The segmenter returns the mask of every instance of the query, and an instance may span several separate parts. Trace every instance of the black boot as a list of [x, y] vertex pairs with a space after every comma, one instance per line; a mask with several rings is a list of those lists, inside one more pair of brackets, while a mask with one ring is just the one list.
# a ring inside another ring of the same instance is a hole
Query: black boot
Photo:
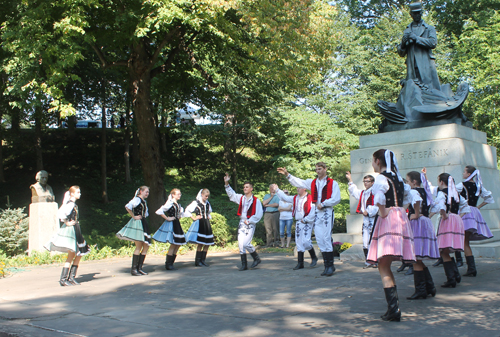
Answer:
[[137, 269], [139, 261], [139, 255], [133, 255], [132, 260], [131, 275], [136, 276], [142, 276], [142, 274], [137, 271]]
[[174, 255], [166, 255], [165, 269], [168, 270], [177, 270], [173, 265], [175, 259]]
[[456, 263], [457, 267], [462, 267], [463, 265], [463, 259], [460, 251], [456, 251], [455, 254]]
[[329, 269], [331, 272], [331, 274], [330, 275], [326, 274], [326, 276], [332, 276], [336, 269], [334, 265], [334, 255], [333, 251], [328, 253], [329, 259]]
[[475, 264], [474, 256], [466, 256], [466, 258], [467, 266], [468, 266], [466, 274], [464, 274], [464, 276], [475, 277], [477, 274], [477, 272]]
[[424, 273], [426, 285], [426, 288], [427, 294], [433, 296], [431, 297], [435, 297], [436, 291], [436, 290], [432, 277], [428, 268], [426, 267], [424, 267]]
[[201, 257], [200, 264], [205, 267], [209, 267], [209, 265], [204, 261], [206, 261], [207, 251], [203, 250], [205, 251], [202, 251]]
[[69, 268], [65, 268], [65, 266], [62, 270], [61, 276], [60, 277], [60, 281], [59, 281], [61, 286], [71, 286], [74, 284], [72, 284], [68, 281], [68, 277], [70, 270]]
[[202, 257], [201, 256], [202, 252], [200, 251], [196, 251], [195, 260], [195, 266], [197, 267], [201, 267], [201, 263], [200, 262]]
[[322, 254], [325, 269], [324, 270], [321, 274], [321, 276], [325, 276], [326, 274], [327, 269], [329, 264], [328, 257], [326, 252], [321, 252]]
[[[386, 318], [389, 312], [389, 307], [384, 314], [380, 316], [383, 320], [386, 320]], [[397, 285], [395, 285], [394, 288], [396, 292], [396, 297], [397, 295]]]
[[398, 294], [397, 293], [396, 287], [393, 287], [389, 288], [384, 288], [386, 299], [388, 305], [388, 309], [387, 314], [381, 318], [385, 321], [397, 321], [399, 322], [401, 318], [401, 312], [399, 308]]
[[294, 270], [303, 269], [304, 267], [304, 252], [298, 252], [298, 264], [292, 269]]
[[139, 256], [139, 260], [137, 268], [138, 273], [140, 273], [142, 275], [148, 275], [147, 273], [142, 270], [142, 269], [146, 255], [140, 254]]
[[367, 260], [368, 250], [367, 248], [363, 248], [364, 255], [365, 257], [365, 262]]
[[407, 297], [408, 300], [425, 299], [426, 299], [427, 295], [425, 276], [424, 271], [414, 271], [413, 276], [414, 274], [414, 279], [415, 291], [413, 295], [409, 297]]
[[315, 267], [317, 265], [318, 259], [315, 252], [314, 248], [311, 248], [311, 249], [307, 251], [310, 253], [311, 259], [312, 260], [310, 264], [310, 267]]
[[239, 268], [239, 272], [240, 271], [248, 270], [247, 263], [247, 255], [245, 254], [240, 254], [242, 266]]
[[455, 278], [457, 283], [460, 283], [461, 281], [461, 276], [458, 269], [457, 265], [454, 258], [451, 258], [452, 263], [454, 272], [455, 274]]
[[409, 264], [402, 262], [402, 264], [397, 270], [398, 273], [403, 271], [408, 267], [412, 265], [410, 264]]
[[432, 265], [435, 267], [439, 266], [439, 265], [443, 264], [443, 260], [441, 257]]
[[453, 262], [451, 261], [447, 261], [449, 262], [443, 262], [443, 265], [447, 280], [441, 287], [448, 288], [454, 288], [456, 287], [456, 283], [455, 274], [453, 267]]
[[72, 265], [70, 269], [69, 275], [68, 277], [68, 281], [73, 285], [81, 285], [75, 280], [77, 269], [78, 269], [78, 265]]
[[413, 265], [412, 263], [404, 275], [409, 276], [409, 275], [413, 275], [414, 274], [414, 270]]
[[254, 260], [251, 266], [250, 267], [250, 268], [254, 268], [259, 264], [261, 263], [261, 260], [257, 252], [255, 251], [251, 253], [251, 255]]

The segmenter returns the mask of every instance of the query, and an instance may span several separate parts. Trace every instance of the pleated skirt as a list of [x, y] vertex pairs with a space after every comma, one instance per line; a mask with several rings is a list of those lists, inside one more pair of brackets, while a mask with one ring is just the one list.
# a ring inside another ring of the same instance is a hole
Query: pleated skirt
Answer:
[[151, 243], [151, 237], [148, 232], [148, 225], [146, 219], [136, 220], [132, 218], [129, 221], [116, 235], [119, 239], [131, 241], [135, 241], [146, 242], [149, 246]]
[[416, 260], [414, 245], [413, 233], [406, 213], [404, 209], [400, 207], [391, 207], [387, 217], [383, 218], [379, 216], [376, 221], [370, 246], [367, 258], [367, 262], [373, 264], [378, 263], [379, 259], [386, 257], [390, 257], [394, 260], [401, 260], [407, 263], [415, 262]]
[[466, 214], [462, 217], [463, 224], [464, 226], [464, 230], [471, 233], [469, 240], [472, 241], [477, 241], [484, 240], [494, 237], [490, 230], [486, 222], [482, 216], [478, 208], [476, 207], [470, 206], [471, 212]]
[[178, 219], [173, 220], [175, 221], [164, 221], [160, 228], [157, 230], [153, 236], [154, 240], [165, 243], [169, 243], [177, 245], [186, 245], [186, 240], [185, 235], [183, 230]]
[[214, 238], [211, 227], [209, 219], [200, 219], [193, 222], [186, 234], [186, 241], [192, 243], [200, 244], [205, 245], [214, 245]]
[[[90, 249], [86, 242], [81, 235], [80, 228], [79, 226], [69, 226], [63, 225], [47, 244], [44, 245], [44, 248], [50, 251], [54, 251], [66, 253], [71, 252], [76, 253], [77, 256], [83, 256], [89, 253]], [[79, 232], [80, 241], [80, 244], [77, 239], [77, 231]]]
[[422, 216], [417, 219], [411, 220], [410, 219], [410, 223], [413, 233], [415, 254], [418, 261], [419, 260], [438, 259], [440, 256], [437, 240], [433, 225], [431, 221], [428, 217]]
[[464, 250], [464, 238], [465, 240], [464, 226], [461, 217], [458, 215], [451, 212], [446, 220], [441, 219], [439, 224], [437, 236], [437, 240], [438, 246], [440, 251], [446, 249], [447, 249], [451, 252]]

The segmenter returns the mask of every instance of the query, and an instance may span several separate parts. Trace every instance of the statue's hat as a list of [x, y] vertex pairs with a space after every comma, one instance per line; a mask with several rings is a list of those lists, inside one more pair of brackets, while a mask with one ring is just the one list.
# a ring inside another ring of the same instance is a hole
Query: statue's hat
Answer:
[[410, 12], [417, 12], [422, 11], [422, 3], [420, 2], [414, 2], [416, 3], [412, 3], [408, 6], [410, 7]]

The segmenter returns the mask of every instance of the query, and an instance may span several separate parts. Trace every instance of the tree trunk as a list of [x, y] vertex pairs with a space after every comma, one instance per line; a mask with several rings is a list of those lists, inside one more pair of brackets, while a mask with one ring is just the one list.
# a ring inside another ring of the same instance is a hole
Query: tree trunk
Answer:
[[167, 148], [167, 137], [166, 133], [167, 129], [167, 118], [163, 115], [161, 119], [161, 128], [162, 126], [161, 135], [161, 140], [162, 150], [164, 154], [167, 154], [168, 149]]
[[125, 174], [125, 183], [131, 183], [130, 166], [130, 119], [131, 97], [131, 88], [128, 88], [126, 95], [126, 117], [125, 121], [124, 140], [124, 152]]
[[42, 111], [43, 107], [37, 106], [35, 108], [35, 143], [36, 163], [37, 171], [43, 170], [43, 165], [42, 144], [42, 126], [43, 120], [42, 115]]
[[[132, 165], [137, 168], [139, 161], [140, 157], [139, 152], [139, 145], [137, 127], [137, 118], [135, 112], [132, 119]], [[135, 107], [134, 106], [134, 111], [135, 111]]]
[[18, 135], [20, 130], [20, 115], [21, 113], [19, 108], [13, 107], [14, 108], [10, 109], [11, 115], [11, 130], [12, 135]]
[[76, 130], [75, 132], [76, 126], [76, 116], [74, 115], [70, 116], [69, 115], [67, 119], [68, 127], [68, 137], [70, 138], [74, 138], [76, 135]]
[[[3, 128], [1, 124], [0, 125], [0, 182], [5, 182], [4, 170], [3, 165], [3, 154], [2, 150], [3, 140]], [[0, 121], [2, 120], [3, 114], [3, 112], [0, 108]]]
[[237, 135], [236, 130], [233, 129], [233, 133], [232, 156], [231, 161], [233, 180], [233, 184], [235, 190], [237, 187]]
[[[150, 98], [151, 80], [149, 65], [149, 58], [145, 48], [145, 44], [140, 43], [134, 46], [134, 54], [130, 63], [130, 74], [132, 78], [134, 109], [134, 117], [137, 123], [140, 147], [140, 156], [145, 183], [150, 188], [150, 192], [148, 202], [150, 209], [155, 210], [162, 206], [166, 197], [164, 185], [164, 167], [160, 152], [158, 132], [155, 122], [155, 117], [152, 111]], [[152, 233], [161, 225], [161, 218], [152, 212], [150, 223]]]
[[109, 202], [107, 190], [107, 174], [106, 147], [107, 143], [106, 136], [106, 126], [107, 122], [106, 113], [106, 82], [103, 78], [102, 83], [102, 109], [101, 124], [102, 122], [101, 129], [101, 181], [102, 197], [102, 201], [105, 205]]

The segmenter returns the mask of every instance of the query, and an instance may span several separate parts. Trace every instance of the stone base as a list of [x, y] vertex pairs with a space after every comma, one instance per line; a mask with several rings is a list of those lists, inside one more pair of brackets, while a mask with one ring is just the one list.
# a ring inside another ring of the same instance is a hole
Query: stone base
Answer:
[[[481, 213], [495, 236], [493, 239], [470, 243], [474, 246], [473, 250], [481, 252], [480, 245], [484, 246], [485, 252], [480, 256], [493, 257], [495, 251], [500, 254], [500, 174], [497, 168], [497, 157], [495, 148], [487, 145], [485, 133], [457, 124], [448, 124], [429, 127], [364, 136], [360, 136], [360, 149], [351, 151], [351, 173], [353, 181], [359, 188], [363, 187], [362, 180], [366, 174], [376, 175], [371, 165], [372, 155], [377, 149], [386, 148], [392, 150], [396, 155], [401, 175], [404, 177], [409, 171], [416, 171], [420, 172], [423, 167], [427, 167], [427, 176], [433, 185], [437, 185], [437, 176], [444, 172], [451, 174], [457, 183], [462, 181], [462, 173], [466, 165], [472, 165], [480, 170], [484, 186], [492, 192], [496, 203], [487, 205], [481, 209]], [[354, 243], [361, 243], [362, 216], [355, 213], [358, 201], [351, 197], [350, 202], [351, 215], [347, 216], [347, 234], [333, 234], [333, 240]], [[496, 243], [499, 248], [494, 248]], [[434, 223], [438, 217], [434, 217]]]
[[29, 209], [29, 239], [28, 250], [30, 254], [34, 251], [45, 251], [44, 246], [59, 229], [59, 221], [57, 218], [58, 204], [55, 202], [42, 202], [38, 203], [31, 203]]
[[472, 128], [472, 122], [465, 120], [462, 118], [451, 118], [453, 119], [425, 120], [413, 121], [405, 123], [392, 123], [386, 120], [381, 123], [379, 127], [379, 132], [381, 133], [397, 131], [419, 128], [430, 127], [438, 125], [443, 125], [453, 123], [471, 128]]

